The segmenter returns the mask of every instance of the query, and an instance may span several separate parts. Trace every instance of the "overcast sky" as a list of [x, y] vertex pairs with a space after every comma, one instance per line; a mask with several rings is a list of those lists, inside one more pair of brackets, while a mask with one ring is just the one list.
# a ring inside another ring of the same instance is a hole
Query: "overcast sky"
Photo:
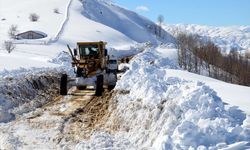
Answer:
[[174, 24], [178, 23], [197, 24], [217, 26], [245, 25], [250, 25], [250, 0], [113, 0], [118, 4], [124, 7], [137, 12], [142, 15], [147, 17], [156, 22], [158, 14], [163, 14], [166, 23]]

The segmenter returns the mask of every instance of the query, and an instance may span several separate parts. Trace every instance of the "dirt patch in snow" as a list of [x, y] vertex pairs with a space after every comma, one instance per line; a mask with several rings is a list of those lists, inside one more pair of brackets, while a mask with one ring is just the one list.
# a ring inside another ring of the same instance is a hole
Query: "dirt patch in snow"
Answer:
[[97, 130], [98, 130], [102, 129], [102, 125], [106, 122], [110, 114], [109, 110], [112, 97], [114, 93], [115, 92], [105, 92], [105, 94], [101, 97], [93, 97], [82, 107], [73, 112], [67, 120], [67, 122], [62, 132], [63, 138], [65, 140], [75, 141], [79, 142], [86, 139], [89, 139], [92, 134]]

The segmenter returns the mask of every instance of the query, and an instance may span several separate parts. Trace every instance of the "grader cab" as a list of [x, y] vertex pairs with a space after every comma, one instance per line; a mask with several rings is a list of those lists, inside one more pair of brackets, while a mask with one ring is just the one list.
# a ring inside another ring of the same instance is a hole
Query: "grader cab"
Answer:
[[72, 57], [72, 66], [76, 75], [77, 76], [69, 78], [67, 74], [63, 74], [61, 78], [60, 90], [60, 94], [63, 95], [67, 95], [68, 91], [68, 89], [72, 87], [72, 86], [76, 86], [78, 90], [83, 90], [87, 88], [89, 86], [93, 86], [95, 89], [95, 95], [97, 96], [101, 96], [105, 85], [110, 90], [115, 87], [117, 79], [116, 71], [108, 71], [111, 69], [108, 64], [109, 60], [108, 52], [107, 51], [105, 42], [99, 41], [101, 42], [77, 42], [77, 46], [72, 52], [72, 49], [67, 45], [70, 53]]

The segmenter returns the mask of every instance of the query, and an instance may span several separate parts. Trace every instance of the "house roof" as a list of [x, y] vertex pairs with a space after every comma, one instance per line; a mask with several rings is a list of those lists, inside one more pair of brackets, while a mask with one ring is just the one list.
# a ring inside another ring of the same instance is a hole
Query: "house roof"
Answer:
[[17, 34], [17, 36], [24, 34], [28, 32], [32, 32], [43, 36], [46, 37], [47, 37], [47, 34], [43, 32], [34, 30], [31, 30]]

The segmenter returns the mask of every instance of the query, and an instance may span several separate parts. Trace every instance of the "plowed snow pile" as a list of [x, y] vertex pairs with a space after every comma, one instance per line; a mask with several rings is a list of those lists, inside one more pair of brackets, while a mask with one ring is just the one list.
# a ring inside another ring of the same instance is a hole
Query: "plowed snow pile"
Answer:
[[215, 91], [203, 83], [184, 80], [176, 77], [172, 77], [168, 75], [166, 70], [173, 69], [178, 69], [177, 64], [172, 60], [176, 60], [175, 56], [176, 50], [165, 48], [165, 56], [154, 49], [148, 49], [134, 58], [130, 64], [130, 70], [123, 75], [116, 88], [117, 94], [112, 100], [117, 105], [110, 105], [110, 115], [103, 127], [108, 133], [96, 132], [89, 141], [85, 141], [77, 145], [76, 149], [156, 149], [212, 149], [229, 148], [244, 149], [249, 146], [250, 132], [250, 119], [241, 111], [233, 107], [226, 108], [221, 98], [217, 95]]
[[58, 87], [59, 81], [58, 76], [60, 76], [59, 72], [53, 72], [49, 73], [44, 71], [44, 72], [40, 71], [42, 72], [36, 72], [36, 74], [26, 75], [19, 77], [15, 78], [11, 77], [7, 77], [0, 79], [1, 84], [0, 89], [1, 92], [0, 97], [0, 122], [4, 122], [8, 121], [17, 114], [21, 114], [29, 111], [41, 106], [55, 95], [58, 93]]
[[41, 68], [23, 69], [25, 68], [9, 71], [5, 70], [0, 73], [0, 122], [7, 122], [15, 118], [16, 115], [20, 115], [29, 111], [34, 110], [38, 107], [40, 107], [57, 96], [58, 96], [59, 92], [59, 80], [62, 72], [66, 71], [70, 72], [71, 69], [69, 64], [71, 59], [69, 54], [62, 52], [55, 58], [50, 62], [57, 64], [64, 66], [63, 67], [53, 68]]

